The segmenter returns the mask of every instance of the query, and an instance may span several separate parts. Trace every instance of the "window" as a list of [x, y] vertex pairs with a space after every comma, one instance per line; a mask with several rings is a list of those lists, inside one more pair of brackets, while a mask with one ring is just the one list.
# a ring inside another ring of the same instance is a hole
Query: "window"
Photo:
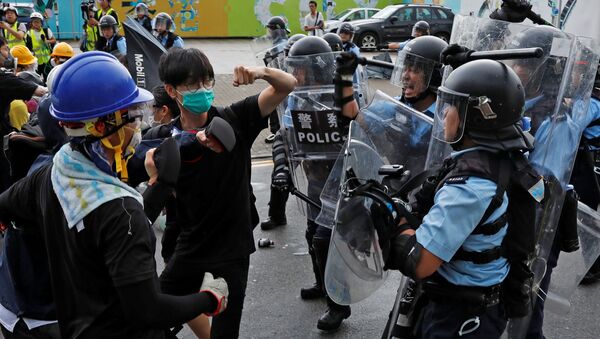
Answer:
[[421, 20], [425, 20], [425, 21], [434, 19], [434, 17], [432, 14], [432, 10], [427, 8], [417, 8], [416, 11], [416, 19], [417, 21]]
[[438, 9], [436, 11], [438, 15], [441, 19], [448, 19], [448, 15], [442, 10]]
[[399, 18], [397, 19], [400, 21], [414, 21], [414, 8], [403, 8], [399, 10], [392, 16]]
[[367, 17], [370, 18], [378, 12], [377, 10], [368, 10], [368, 14]]
[[363, 10], [360, 10], [353, 13], [345, 20], [350, 21], [351, 21], [363, 19], [365, 18], [365, 14]]

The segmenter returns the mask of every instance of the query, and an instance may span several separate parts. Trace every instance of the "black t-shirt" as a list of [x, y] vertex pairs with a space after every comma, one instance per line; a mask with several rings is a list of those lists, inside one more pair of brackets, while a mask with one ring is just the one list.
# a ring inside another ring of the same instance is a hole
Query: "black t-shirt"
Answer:
[[[183, 161], [176, 189], [176, 207], [177, 223], [181, 232], [176, 246], [175, 255], [180, 260], [198, 263], [213, 263], [242, 258], [255, 251], [251, 215], [252, 208], [254, 203], [251, 199], [250, 183], [251, 165], [251, 146], [261, 130], [267, 127], [267, 118], [262, 118], [258, 103], [258, 95], [254, 95], [230, 105], [232, 114], [224, 114], [223, 118], [231, 124], [235, 131], [236, 145], [232, 151], [219, 154], [200, 147], [197, 151], [197, 157], [190, 157], [196, 161]], [[208, 123], [216, 116], [220, 116], [219, 111], [212, 106], [208, 112]]]
[[63, 338], [164, 338], [163, 330], [136, 327], [124, 316], [116, 288], [152, 279], [158, 283], [154, 258], [155, 238], [141, 205], [133, 198], [121, 198], [106, 202], [87, 215], [83, 221], [85, 228], [78, 232], [75, 227], [69, 230], [61, 207], [52, 187], [50, 176], [52, 164], [39, 168], [31, 175], [15, 184], [0, 198], [0, 216], [19, 221], [23, 228], [44, 233], [60, 329]]

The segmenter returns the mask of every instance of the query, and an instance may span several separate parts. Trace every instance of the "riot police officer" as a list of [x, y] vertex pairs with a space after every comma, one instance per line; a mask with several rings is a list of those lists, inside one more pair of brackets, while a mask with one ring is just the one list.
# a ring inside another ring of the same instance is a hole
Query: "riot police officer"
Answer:
[[148, 6], [144, 3], [138, 3], [135, 7], [136, 16], [135, 19], [137, 22], [150, 32], [152, 32], [152, 26], [151, 21], [152, 21], [149, 15], [149, 11]]
[[355, 30], [352, 24], [347, 22], [343, 22], [338, 29], [338, 34], [342, 40], [343, 44], [343, 51], [347, 52], [351, 52], [357, 56], [360, 56], [360, 50], [357, 45], [353, 43], [353, 39]]
[[156, 15], [152, 22], [153, 34], [167, 50], [173, 47], [180, 48], [184, 48], [184, 43], [182, 38], [177, 35], [174, 31], [174, 26], [173, 21], [170, 15], [166, 13], [162, 12]]
[[329, 44], [329, 45], [333, 52], [339, 52], [343, 51], [343, 42], [342, 40], [337, 34], [333, 33], [326, 33], [326, 34], [321, 37]]
[[100, 34], [101, 36], [96, 42], [96, 50], [110, 53], [118, 57], [121, 61], [124, 59], [127, 53], [127, 48], [125, 38], [118, 33], [118, 23], [112, 15], [105, 15], [99, 19]]
[[[453, 152], [437, 176], [435, 195], [431, 197], [432, 204], [420, 225], [402, 224], [399, 229], [392, 227], [393, 232], [398, 232], [389, 245], [388, 268], [396, 268], [409, 277], [422, 281], [422, 286], [429, 301], [424, 310], [420, 331], [420, 337], [452, 338], [467, 335], [478, 338], [499, 338], [507, 323], [503, 298], [500, 294], [501, 285], [513, 267], [499, 250], [510, 226], [505, 219], [509, 200], [504, 190], [508, 167], [516, 158], [523, 160], [522, 151], [531, 148], [531, 137], [522, 130], [520, 123], [524, 100], [524, 92], [518, 76], [504, 64], [488, 60], [478, 60], [459, 67], [450, 74], [443, 86], [438, 89], [438, 100], [433, 131], [434, 138], [451, 145]], [[386, 248], [388, 244], [384, 242], [381, 248]]]
[[[355, 115], [336, 116], [332, 109], [334, 101], [334, 93], [325, 91], [313, 97], [307, 92], [301, 92], [303, 88], [320, 88], [324, 89], [334, 82], [335, 60], [330, 46], [325, 40], [319, 37], [304, 37], [293, 45], [286, 60], [286, 69], [295, 76], [298, 82], [298, 95], [294, 91], [288, 100], [288, 106], [282, 117], [282, 123], [291, 142], [297, 145], [297, 149], [290, 152], [290, 166], [292, 171], [297, 171], [301, 166], [307, 176], [307, 194], [309, 198], [318, 201], [323, 188], [343, 143], [343, 139], [321, 143], [301, 143], [297, 135], [295, 140], [291, 136], [301, 127], [300, 118], [306, 118], [306, 113], [313, 114], [309, 120], [313, 123], [320, 119], [316, 115], [331, 114], [336, 126], [340, 129], [340, 133], [346, 133], [349, 122]], [[311, 205], [307, 205], [307, 226], [306, 237], [315, 275], [315, 284], [308, 288], [301, 289], [301, 299], [313, 299], [322, 297], [326, 295], [323, 283], [331, 233], [331, 229], [315, 222], [320, 209]], [[351, 314], [350, 307], [337, 304], [327, 297], [328, 310], [320, 318], [317, 323], [317, 328], [327, 331], [337, 330], [344, 319], [348, 318]], [[315, 109], [311, 102], [317, 102], [320, 109]], [[297, 96], [308, 95], [304, 100], [299, 100]], [[335, 158], [328, 158], [325, 153], [334, 154]], [[304, 132], [318, 134], [317, 129]], [[311, 159], [309, 154], [319, 154]], [[330, 109], [323, 110], [323, 106], [330, 106]]]

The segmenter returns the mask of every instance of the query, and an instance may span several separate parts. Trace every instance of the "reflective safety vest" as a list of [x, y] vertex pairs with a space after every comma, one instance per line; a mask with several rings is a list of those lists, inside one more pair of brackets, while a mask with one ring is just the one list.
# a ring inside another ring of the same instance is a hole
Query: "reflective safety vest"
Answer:
[[[7, 40], [9, 49], [10, 49], [15, 46], [21, 45], [25, 45], [25, 43], [24, 39], [22, 40], [17, 39], [17, 38], [5, 29], [3, 29], [3, 32], [4, 36]], [[12, 28], [13, 30], [18, 31], [19, 23], [17, 20], [13, 25]]]
[[87, 38], [86, 39], [86, 46], [85, 46], [87, 51], [91, 51], [95, 50], [96, 46], [96, 41], [98, 40], [98, 36], [99, 32], [98, 28], [95, 26], [86, 25], [85, 29], [86, 31]]
[[[34, 29], [30, 29], [28, 33], [29, 37], [31, 40], [32, 48], [32, 52], [38, 59], [38, 64], [42, 65], [48, 63], [50, 60], [50, 49], [46, 42], [42, 40], [38, 40]], [[47, 33], [42, 29], [42, 34], [48, 39]]]

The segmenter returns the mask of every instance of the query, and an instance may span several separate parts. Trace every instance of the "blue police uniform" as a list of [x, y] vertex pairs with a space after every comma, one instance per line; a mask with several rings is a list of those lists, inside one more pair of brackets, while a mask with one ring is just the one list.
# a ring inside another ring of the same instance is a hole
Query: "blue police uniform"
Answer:
[[[184, 48], [184, 43], [182, 38], [178, 36], [177, 36], [174, 41], [172, 46], [170, 47], [180, 48]], [[167, 45], [168, 40], [169, 36], [168, 34], [163, 35], [165, 36], [158, 37], [159, 40], [162, 45], [166, 47]]]
[[[416, 231], [416, 241], [424, 248], [445, 262], [438, 269], [431, 281], [441, 282], [443, 287], [448, 283], [455, 288], [474, 288], [480, 290], [495, 288], [505, 280], [510, 268], [507, 259], [503, 257], [484, 263], [452, 259], [459, 251], [480, 252], [491, 250], [500, 246], [507, 232], [508, 224], [501, 225], [496, 233], [490, 235], [472, 234], [478, 225], [497, 221], [507, 212], [508, 198], [504, 192], [501, 203], [486, 220], [481, 220], [496, 194], [496, 183], [488, 179], [474, 176], [466, 176], [446, 181], [440, 189], [436, 192], [433, 205]], [[441, 301], [430, 294], [425, 286], [426, 293], [432, 300], [425, 307], [421, 329], [421, 337], [454, 338], [466, 332], [474, 337], [481, 338], [492, 338], [501, 336], [507, 322], [498, 294], [495, 301], [486, 304], [484, 310], [467, 302], [459, 302], [451, 299]], [[470, 152], [477, 151], [498, 152], [485, 147], [479, 146], [452, 153], [451, 158], [456, 159]]]

